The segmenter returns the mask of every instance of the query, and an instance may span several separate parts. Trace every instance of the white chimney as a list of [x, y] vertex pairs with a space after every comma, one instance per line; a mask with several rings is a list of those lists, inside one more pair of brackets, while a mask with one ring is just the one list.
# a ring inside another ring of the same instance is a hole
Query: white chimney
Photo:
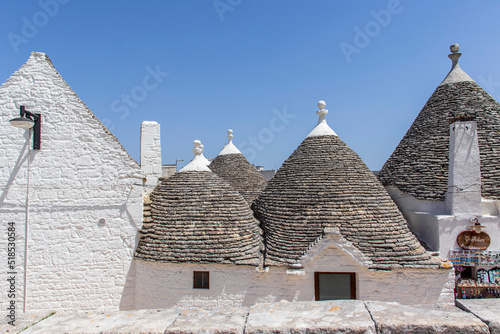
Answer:
[[157, 122], [151, 121], [143, 121], [141, 125], [141, 147], [140, 152], [141, 156], [140, 160], [141, 168], [146, 176], [145, 191], [148, 195], [153, 190], [158, 183], [158, 178], [162, 176], [161, 142], [160, 131], [160, 126]]
[[451, 215], [458, 214], [464, 214], [481, 215], [481, 182], [480, 159], [476, 122], [471, 120], [461, 120], [453, 122], [450, 126], [449, 166], [448, 191], [446, 195], [446, 207]]

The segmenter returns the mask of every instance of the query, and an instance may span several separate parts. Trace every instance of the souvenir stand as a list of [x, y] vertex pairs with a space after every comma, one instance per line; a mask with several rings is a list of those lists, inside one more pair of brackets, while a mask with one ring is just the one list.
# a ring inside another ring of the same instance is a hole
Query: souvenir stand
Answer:
[[488, 234], [480, 229], [484, 227], [476, 220], [473, 230], [466, 230], [459, 234], [457, 238], [457, 242], [461, 249], [451, 250], [450, 254], [451, 262], [454, 264], [456, 277], [456, 288], [455, 290], [457, 299], [494, 298], [500, 298], [500, 251], [487, 250], [490, 244], [490, 238]]

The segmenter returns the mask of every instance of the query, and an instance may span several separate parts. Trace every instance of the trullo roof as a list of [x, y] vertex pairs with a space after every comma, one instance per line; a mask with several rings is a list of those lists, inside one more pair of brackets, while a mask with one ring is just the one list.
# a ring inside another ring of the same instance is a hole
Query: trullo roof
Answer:
[[259, 173], [255, 167], [248, 162], [248, 161], [232, 142], [233, 136], [233, 132], [230, 128], [228, 131], [228, 143], [209, 166], [210, 169], [229, 183], [245, 198], [249, 205], [251, 205], [255, 198], [263, 191], [267, 184], [267, 180]]
[[373, 262], [372, 268], [390, 269], [404, 267], [436, 266], [438, 263], [423, 248], [409, 229], [405, 220], [381, 184], [356, 153], [345, 144], [326, 123], [325, 116], [324, 101], [318, 102], [320, 119], [316, 127], [285, 162], [265, 189], [254, 202], [254, 209], [256, 216], [261, 222], [266, 240], [266, 264], [296, 264], [313, 244], [325, 234], [325, 230], [339, 229], [341, 234]]
[[482, 185], [482, 197], [492, 199], [500, 199], [500, 131], [500, 105], [462, 70], [458, 64], [458, 60], [460, 56], [458, 44], [454, 44], [450, 48], [453, 53], [448, 56], [453, 60], [452, 69], [445, 79], [437, 88], [427, 102], [393, 153], [384, 165], [378, 176], [382, 183], [387, 186], [395, 186], [404, 193], [410, 194], [421, 200], [444, 200], [448, 184], [449, 154], [449, 125], [451, 119], [462, 114], [466, 114], [477, 122], [478, 141], [480, 150]]
[[202, 152], [200, 141], [195, 141], [195, 158], [179, 172], [167, 179], [163, 179], [150, 196], [150, 201], [145, 204], [144, 223], [138, 247], [136, 253], [136, 257], [144, 260], [166, 262], [185, 262], [258, 265], [260, 252], [262, 244], [258, 223], [244, 198], [226, 182], [210, 171], [200, 156]]

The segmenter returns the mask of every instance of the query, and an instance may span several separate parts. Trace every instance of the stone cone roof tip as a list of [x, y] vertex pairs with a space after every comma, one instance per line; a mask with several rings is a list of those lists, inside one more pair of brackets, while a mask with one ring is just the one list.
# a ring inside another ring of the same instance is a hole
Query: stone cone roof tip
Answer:
[[356, 153], [351, 149], [336, 135], [327, 134], [307, 137], [283, 164], [265, 189], [256, 199], [253, 206], [254, 212], [264, 231], [266, 242], [266, 264], [289, 265], [299, 263], [301, 258], [327, 231], [336, 230], [372, 261], [371, 268], [386, 269], [409, 267], [438, 267], [440, 262], [426, 252], [412, 233], [402, 215], [381, 184]]
[[202, 151], [200, 155], [201, 160], [202, 159], [206, 166], [209, 166], [210, 162], [204, 155], [203, 153], [204, 151], [204, 145], [200, 145], [199, 147]]
[[320, 116], [319, 117], [318, 123], [315, 128], [311, 131], [307, 137], [321, 136], [328, 135], [332, 135], [337, 136], [337, 134], [328, 126], [325, 115], [328, 114], [328, 110], [324, 109], [326, 105], [325, 101], [321, 100], [317, 103], [319, 110], [315, 113]]
[[232, 129], [228, 129], [227, 134], [228, 132], [228, 145], [227, 143], [218, 155], [237, 154], [241, 154], [241, 153], [237, 147], [233, 144], [232, 140], [234, 136], [233, 135], [233, 131]]
[[409, 194], [421, 200], [444, 201], [448, 186], [449, 164], [449, 127], [450, 121], [458, 113], [464, 112], [473, 117], [477, 123], [478, 140], [480, 152], [482, 183], [481, 190], [483, 198], [500, 200], [500, 167], [498, 163], [500, 156], [500, 105], [474, 81], [470, 77], [461, 75], [462, 71], [458, 65], [458, 45], [453, 45], [450, 57], [453, 62], [452, 69], [444, 81], [435, 90], [379, 173], [378, 177], [385, 186], [394, 186], [404, 193]]
[[261, 249], [263, 249], [262, 232], [247, 202], [233, 187], [214, 173], [212, 173], [200, 158], [201, 150], [199, 141], [195, 141], [195, 159], [181, 171], [166, 179], [162, 178], [160, 183], [154, 190], [144, 205], [144, 223], [136, 253], [136, 258], [149, 261], [232, 264], [253, 265], [258, 266], [261, 262]]
[[204, 147], [199, 140], [195, 140], [193, 143], [194, 147], [193, 149], [194, 157], [192, 161], [187, 165], [180, 170], [179, 172], [199, 171], [211, 172], [211, 171], [208, 167], [209, 161], [203, 155]]
[[446, 77], [440, 85], [463, 82], [474, 82], [474, 80], [466, 73], [461, 69], [459, 65], [458, 60], [462, 54], [458, 53], [459, 49], [459, 44], [454, 44], [450, 46], [450, 51], [453, 52], [447, 56], [452, 60], [452, 68]]
[[209, 167], [212, 171], [221, 177], [243, 196], [250, 206], [256, 197], [263, 191], [267, 184], [267, 181], [257, 170], [232, 143], [233, 135], [233, 130], [229, 129], [228, 132], [228, 137], [229, 141], [220, 153], [211, 163]]

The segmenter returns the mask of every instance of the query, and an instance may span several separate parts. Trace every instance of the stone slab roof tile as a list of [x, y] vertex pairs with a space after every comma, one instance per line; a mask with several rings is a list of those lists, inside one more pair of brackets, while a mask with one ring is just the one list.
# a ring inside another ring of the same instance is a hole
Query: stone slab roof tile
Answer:
[[246, 158], [240, 153], [238, 154], [227, 154], [219, 155], [213, 160], [209, 166], [211, 170], [230, 184], [243, 196], [250, 206], [256, 197], [263, 191], [267, 184], [267, 180], [260, 174], [254, 166], [250, 164]]
[[161, 183], [155, 189], [150, 196], [150, 204], [145, 206], [145, 216], [150, 219], [145, 220], [135, 258], [151, 261], [168, 262], [185, 262], [259, 265], [260, 248], [262, 243], [258, 223], [244, 198], [228, 184], [212, 172], [188, 171], [175, 174], [167, 179], [161, 179]]
[[480, 151], [482, 184], [481, 191], [484, 198], [500, 200], [500, 192], [500, 141], [500, 104], [474, 82], [467, 81], [456, 83], [441, 85], [434, 92], [378, 175], [381, 182], [387, 186], [395, 186], [401, 191], [423, 200], [431, 200], [444, 201], [448, 183], [449, 155], [449, 125], [456, 112], [463, 110], [475, 118], [477, 125], [479, 147]]
[[256, 216], [261, 222], [265, 234], [266, 246], [266, 264], [290, 265], [299, 262], [300, 258], [323, 236], [325, 229], [338, 227], [342, 235], [371, 260], [375, 269], [385, 269], [400, 268], [406, 265], [420, 265], [424, 267], [438, 267], [440, 263], [426, 252], [409, 229], [407, 223], [381, 184], [356, 153], [335, 135], [307, 137], [286, 161], [256, 200], [253, 206]]

